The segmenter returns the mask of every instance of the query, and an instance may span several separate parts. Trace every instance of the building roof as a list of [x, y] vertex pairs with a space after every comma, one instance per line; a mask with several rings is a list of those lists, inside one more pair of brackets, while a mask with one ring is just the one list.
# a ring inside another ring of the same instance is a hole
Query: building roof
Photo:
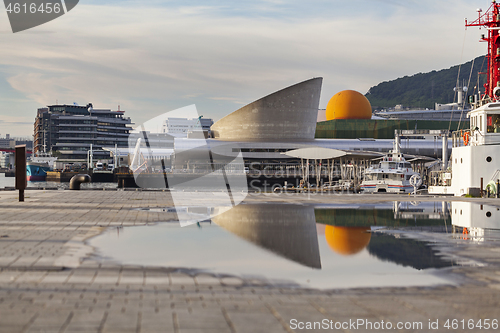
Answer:
[[322, 82], [322, 78], [313, 78], [278, 91], [249, 104], [233, 112], [215, 123], [211, 128], [215, 138], [224, 140], [314, 140]]

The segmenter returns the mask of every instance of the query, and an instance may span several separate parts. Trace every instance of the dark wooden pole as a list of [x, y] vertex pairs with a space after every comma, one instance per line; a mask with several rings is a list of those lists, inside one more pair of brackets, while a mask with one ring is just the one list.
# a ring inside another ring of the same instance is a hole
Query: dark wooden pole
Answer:
[[480, 180], [480, 188], [481, 186], [480, 191], [480, 197], [483, 197], [483, 177], [481, 177]]
[[19, 145], [15, 147], [15, 187], [19, 192], [19, 202], [24, 202], [24, 191], [27, 186], [27, 181], [26, 158], [26, 145]]

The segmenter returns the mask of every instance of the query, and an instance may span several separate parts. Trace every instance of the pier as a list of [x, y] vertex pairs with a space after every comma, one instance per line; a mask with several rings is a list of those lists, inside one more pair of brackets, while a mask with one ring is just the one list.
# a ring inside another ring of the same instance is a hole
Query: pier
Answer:
[[111, 171], [93, 171], [95, 172], [89, 171], [48, 171], [46, 181], [53, 182], [69, 182], [73, 176], [80, 174], [87, 174], [92, 177], [92, 182], [116, 182], [116, 178], [115, 174]]
[[[423, 322], [426, 326], [429, 320], [444, 323], [447, 319], [459, 318], [470, 319], [497, 318], [500, 293], [500, 262], [497, 254], [500, 249], [494, 242], [477, 246], [464, 242], [442, 247], [444, 252], [482, 263], [481, 267], [455, 266], [441, 274], [453, 276], [456, 283], [431, 287], [398, 287], [320, 290], [299, 288], [277, 282], [271, 282], [254, 277], [243, 277], [166, 267], [139, 266], [99, 261], [85, 241], [109, 229], [119, 232], [123, 229], [175, 221], [175, 213], [160, 213], [154, 210], [137, 209], [171, 206], [173, 202], [169, 192], [140, 190], [122, 191], [26, 191], [25, 203], [18, 203], [16, 191], [0, 191], [0, 302], [1, 311], [0, 332], [71, 332], [75, 331], [102, 332], [294, 332], [290, 325], [292, 319], [303, 321], [349, 321], [357, 316], [375, 321], [402, 321]], [[327, 194], [314, 197], [314, 202], [319, 204], [368, 202], [377, 203], [402, 199], [397, 195], [341, 195]], [[267, 202], [305, 205], [312, 201], [307, 195], [265, 194], [252, 194], [247, 197], [245, 203]], [[498, 199], [449, 198], [445, 200], [460, 200], [500, 206]], [[440, 198], [420, 196], [419, 201], [436, 201]]]

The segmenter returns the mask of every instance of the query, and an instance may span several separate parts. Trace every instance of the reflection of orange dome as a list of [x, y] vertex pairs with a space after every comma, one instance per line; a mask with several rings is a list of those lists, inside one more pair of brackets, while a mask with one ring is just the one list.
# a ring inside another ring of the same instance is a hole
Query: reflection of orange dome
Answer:
[[328, 244], [334, 252], [344, 255], [350, 255], [358, 253], [366, 247], [369, 243], [371, 238], [370, 227], [345, 227], [326, 225], [325, 232], [325, 237]]
[[345, 90], [338, 93], [331, 98], [327, 105], [326, 112], [326, 120], [341, 119], [371, 119], [372, 114], [371, 105], [367, 98], [357, 91], [349, 90]]

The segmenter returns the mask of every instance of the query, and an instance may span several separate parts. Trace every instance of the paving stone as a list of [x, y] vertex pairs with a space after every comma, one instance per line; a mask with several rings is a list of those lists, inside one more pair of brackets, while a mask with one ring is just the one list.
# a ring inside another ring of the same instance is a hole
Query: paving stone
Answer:
[[[29, 192], [30, 200], [19, 204], [13, 194], [6, 195], [0, 190], [0, 235], [8, 235], [8, 241], [0, 240], [0, 320], [0, 332], [176, 332], [288, 332], [290, 320], [316, 321], [327, 317], [338, 321], [360, 318], [375, 320], [414, 320], [433, 319], [498, 317], [498, 311], [500, 264], [495, 256], [500, 251], [495, 243], [482, 248], [472, 245], [454, 251], [464, 256], [464, 263], [471, 258], [488, 260], [491, 264], [483, 267], [455, 267], [452, 273], [470, 277], [459, 289], [442, 286], [427, 288], [392, 288], [322, 291], [272, 287], [262, 280], [244, 280], [230, 276], [220, 279], [201, 273], [194, 278], [184, 273], [172, 273], [168, 269], [122, 265], [88, 258], [91, 248], [85, 246], [84, 240], [105, 230], [98, 225], [137, 225], [166, 220], [164, 215], [130, 210], [141, 207], [164, 207], [172, 204], [171, 198], [165, 192], [143, 191], [83, 191]], [[268, 196], [257, 195], [247, 198], [248, 202], [266, 201], [308, 204], [313, 200], [318, 203], [351, 203], [355, 202], [378, 203], [400, 198], [392, 195], [384, 196], [317, 196], [311, 200], [304, 196]], [[356, 332], [370, 331], [362, 328]]]
[[234, 277], [225, 277], [220, 279], [221, 283], [221, 284], [231, 286], [239, 286], [244, 284], [242, 283], [244, 283], [242, 279]]
[[194, 286], [195, 282], [194, 278], [184, 274], [174, 273], [170, 273], [172, 274], [169, 274], [171, 282], [172, 285], [183, 286]]
[[72, 273], [74, 272], [68, 270], [66, 271], [54, 272], [50, 272], [44, 276], [42, 280], [40, 281], [43, 283], [50, 283], [61, 284], [67, 281]]
[[34, 272], [25, 272], [16, 279], [16, 283], [37, 283], [41, 281], [45, 276], [48, 272], [44, 271], [36, 271]]
[[0, 284], [5, 283], [10, 283], [16, 280], [18, 276], [19, 276], [23, 273], [22, 272], [14, 271], [3, 271], [1, 272], [0, 273]]
[[170, 285], [170, 279], [168, 275], [166, 276], [148, 276], [146, 279], [146, 285], [150, 286], [159, 285]]
[[11, 256], [3, 257], [4, 256], [0, 257], [0, 267], [7, 267], [12, 263], [20, 257], [16, 256]]
[[94, 281], [95, 275], [96, 277], [96, 272], [90, 272], [80, 273], [76, 270], [70, 277], [68, 281], [68, 283], [79, 284], [89, 284]]
[[132, 273], [132, 272], [125, 272], [121, 274], [119, 282], [120, 285], [131, 285], [129, 284], [138, 285], [143, 285], [145, 281], [144, 274], [143, 272]]
[[221, 283], [220, 279], [212, 276], [204, 275], [197, 275], [195, 278], [195, 283], [198, 285], [217, 285]]

